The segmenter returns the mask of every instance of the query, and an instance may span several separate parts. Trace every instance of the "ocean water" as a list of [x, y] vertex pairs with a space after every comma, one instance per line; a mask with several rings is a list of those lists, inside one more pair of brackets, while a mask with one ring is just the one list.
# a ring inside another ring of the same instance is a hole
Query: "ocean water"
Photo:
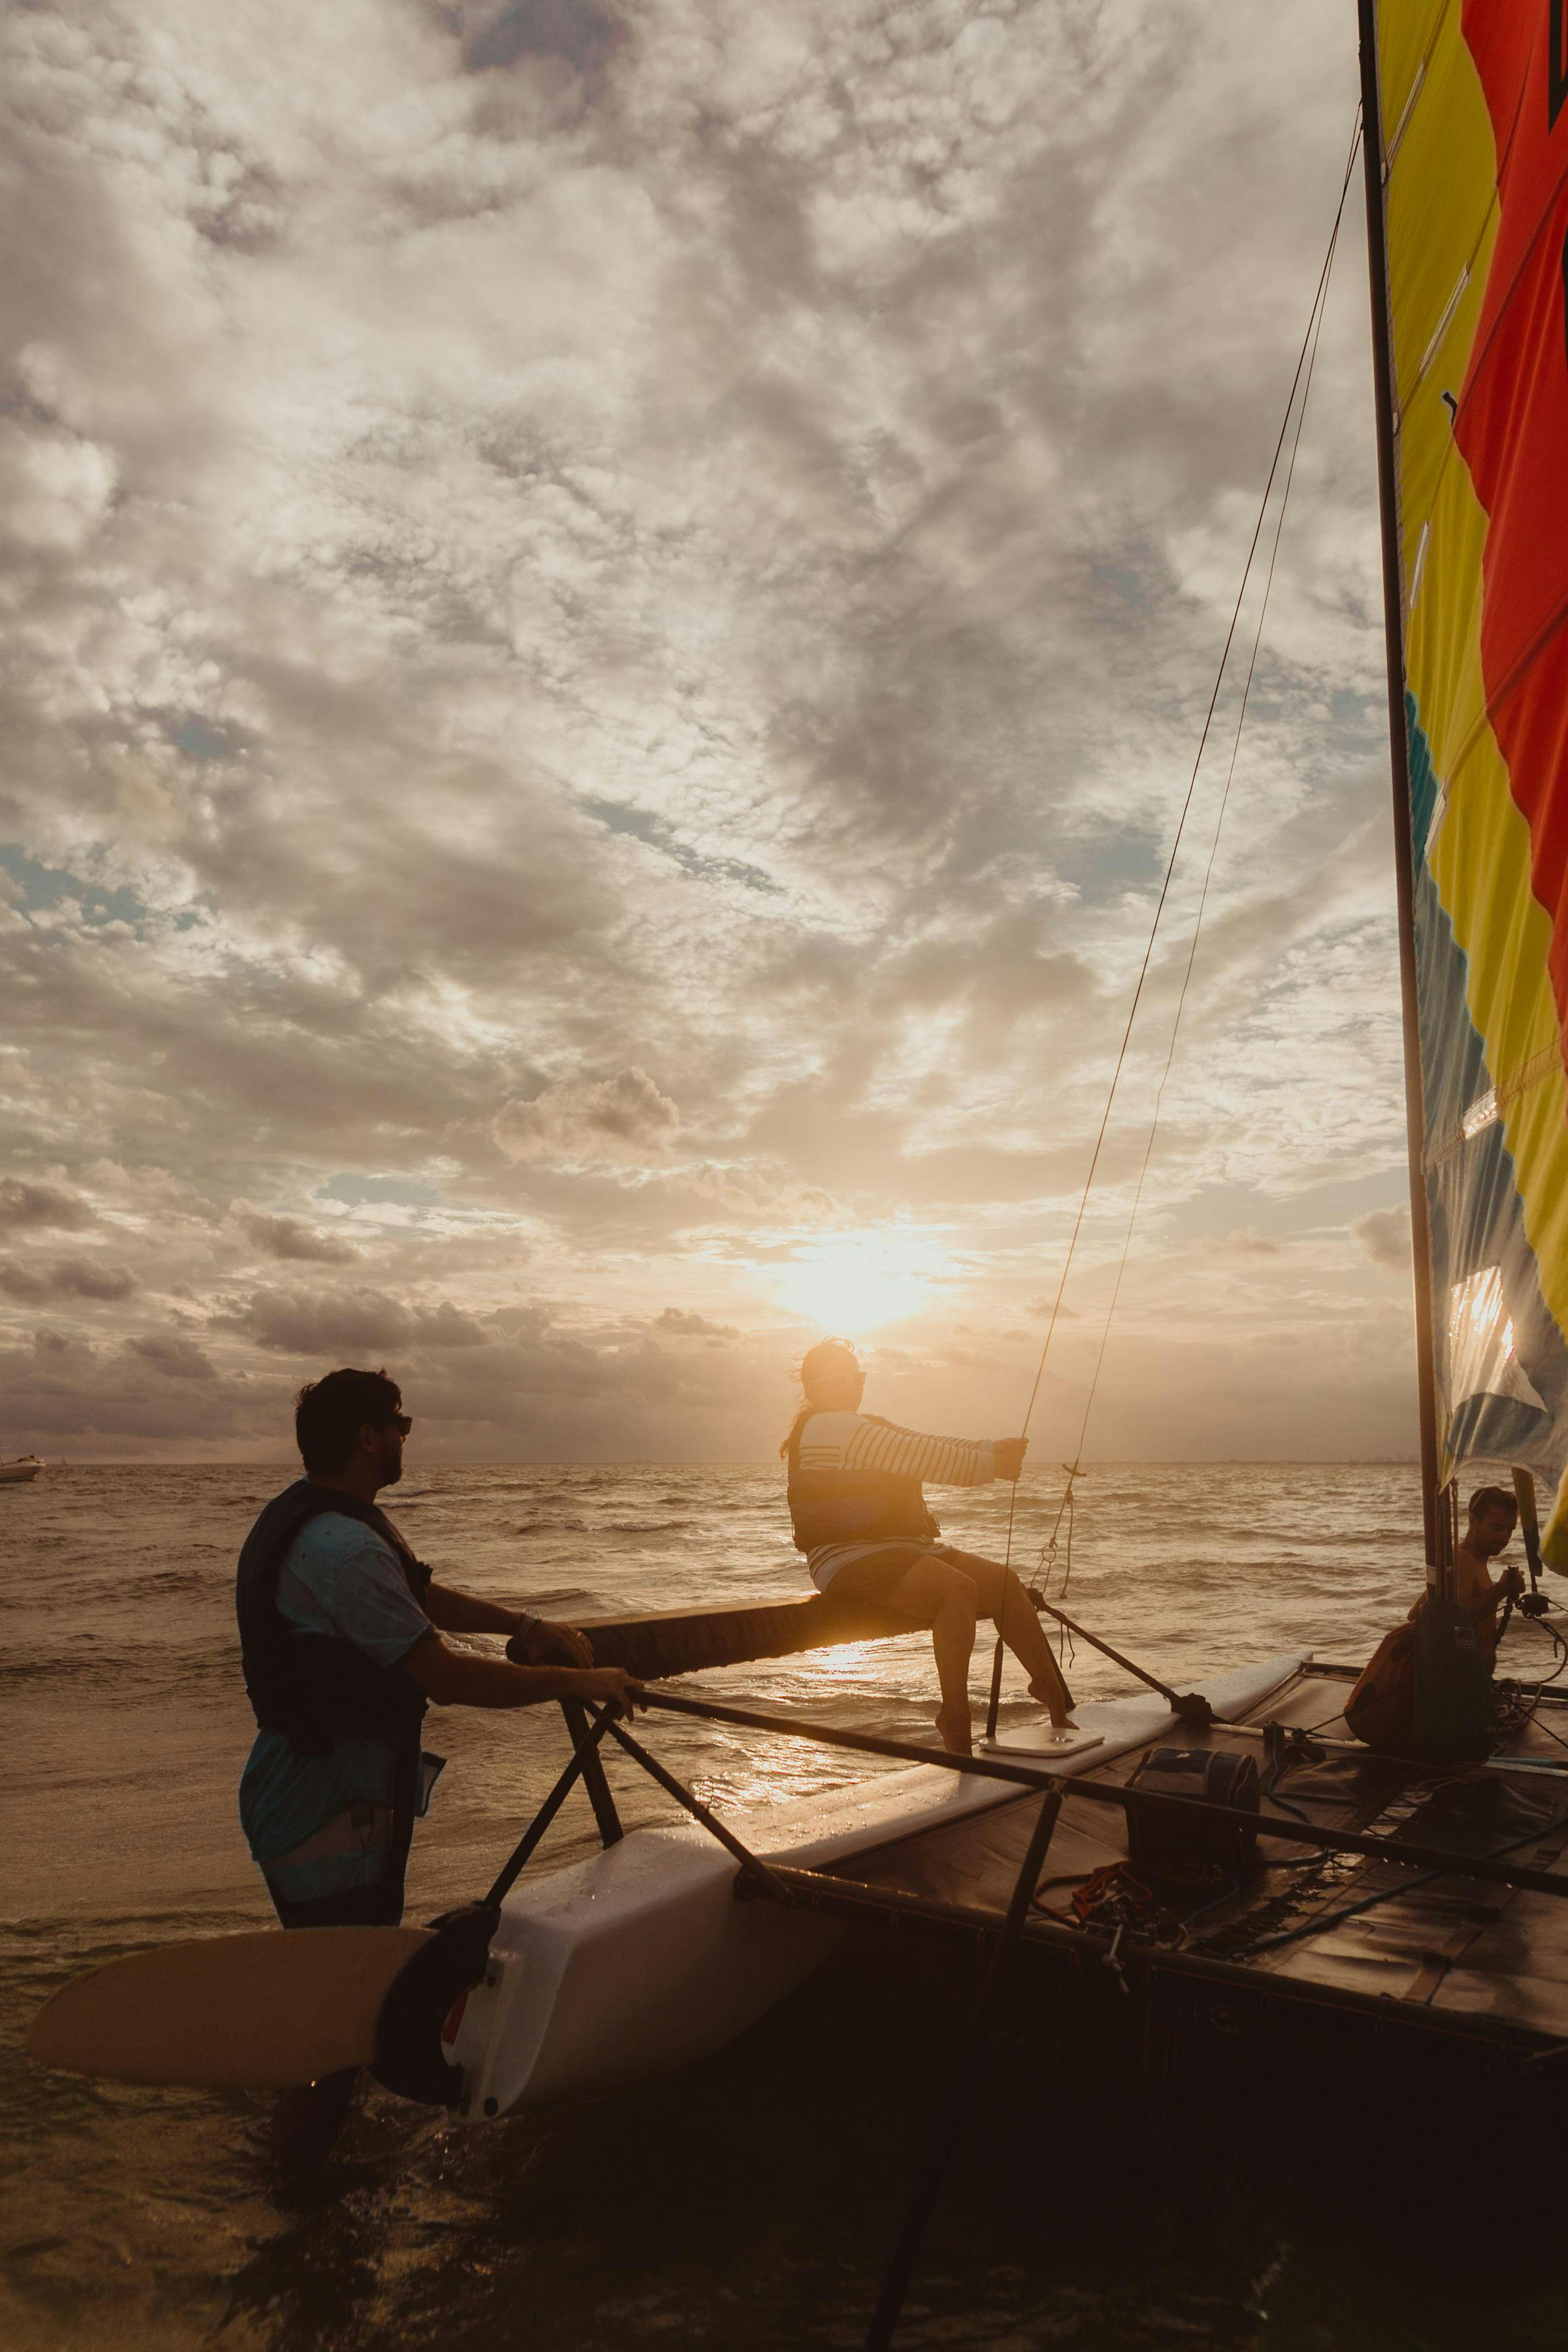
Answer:
[[[280, 2186], [266, 2163], [260, 2100], [79, 2083], [33, 2073], [19, 2048], [29, 2014], [70, 1973], [142, 1944], [270, 1920], [237, 1826], [234, 1790], [251, 1734], [232, 1641], [231, 1566], [248, 1523], [286, 1472], [210, 1467], [59, 1469], [0, 1496], [5, 1765], [0, 1830], [0, 2158], [5, 2168], [0, 2328], [16, 2347], [321, 2347], [321, 2352], [545, 2347], [851, 2346], [860, 2342], [917, 2152], [962, 2021], [963, 1986], [928, 1949], [839, 1963], [734, 2050], [683, 2076], [568, 2114], [468, 2128], [374, 2092], [328, 2170], [307, 2190]], [[963, 2347], [1224, 2346], [1286, 2352], [1553, 2346], [1568, 2340], [1560, 2189], [1521, 2193], [1528, 2227], [1509, 2234], [1505, 2151], [1443, 2150], [1435, 2178], [1434, 2237], [1261, 2162], [1268, 2103], [1228, 2161], [1152, 2162], [1146, 2129], [1113, 2098], [1058, 2097], [1023, 2020], [991, 2054], [899, 2341]], [[1408, 1465], [1105, 1465], [1079, 1484], [1069, 1607], [1173, 1681], [1299, 1646], [1356, 1661], [1408, 1605], [1420, 1568], [1415, 1475]], [[761, 1599], [803, 1589], [773, 1466], [467, 1467], [422, 1471], [384, 1500], [447, 1580], [564, 1617]], [[451, 1759], [410, 1873], [411, 1918], [480, 1893], [564, 1760], [557, 1715], [434, 1716], [426, 1738]], [[937, 1695], [925, 1636], [714, 1673], [686, 1685], [907, 1738], [929, 1737]], [[650, 1716], [647, 1741], [710, 1802], [797, 1795], [862, 1774], [863, 1759]], [[1005, 1490], [948, 1499], [944, 1531], [973, 1549], [1000, 1549]], [[1044, 1480], [1020, 1490], [1013, 1558], [1033, 1569], [1057, 1512]], [[532, 1867], [545, 1869], [592, 1849], [592, 1818], [574, 1797]], [[668, 1801], [622, 1759], [610, 1766], [627, 1825], [667, 1816]], [[1068, 1672], [1080, 1697], [1129, 1688], [1120, 1671], [1081, 1649]], [[1442, 2226], [1452, 2200], [1496, 2200], [1497, 2225], [1468, 2233]]]

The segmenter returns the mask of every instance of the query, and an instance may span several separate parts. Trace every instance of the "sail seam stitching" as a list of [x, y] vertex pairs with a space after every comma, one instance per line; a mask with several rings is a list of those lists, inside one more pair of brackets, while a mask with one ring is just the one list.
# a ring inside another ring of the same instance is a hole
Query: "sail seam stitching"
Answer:
[[[1489, 736], [1502, 756], [1494, 721], [1541, 656], [1549, 642], [1568, 618], [1568, 596], [1564, 597], [1538, 630], [1535, 636], [1493, 690], [1488, 691], [1483, 669], [1481, 679], [1483, 697], [1482, 709], [1469, 726], [1450, 765], [1444, 794], [1450, 793], [1463, 768]], [[1490, 527], [1491, 520], [1477, 493], [1477, 503]]]
[[1561, 1047], [1554, 1042], [1538, 1050], [1511, 1076], [1489, 1088], [1447, 1132], [1427, 1156], [1425, 1164], [1428, 1174], [1436, 1171], [1458, 1148], [1491, 1125], [1523, 1095], [1562, 1067]]
[[[1521, 281], [1535, 257], [1537, 249], [1552, 223], [1553, 212], [1568, 177], [1568, 165], [1564, 166], [1552, 187], [1540, 217], [1516, 265], [1507, 285], [1499, 297], [1490, 326], [1483, 341], [1471, 352], [1465, 383], [1458, 399], [1458, 409], [1467, 408], [1479, 378], [1493, 356], [1500, 331], [1512, 305]], [[1488, 216], [1495, 209], [1500, 221], [1502, 199], [1501, 176], [1505, 166], [1500, 159], [1492, 202]], [[1455, 433], [1458, 431], [1458, 417], [1456, 414]]]

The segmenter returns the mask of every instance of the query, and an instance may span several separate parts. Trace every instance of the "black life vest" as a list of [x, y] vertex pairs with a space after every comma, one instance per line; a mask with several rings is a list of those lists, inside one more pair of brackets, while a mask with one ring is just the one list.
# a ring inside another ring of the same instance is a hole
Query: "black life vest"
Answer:
[[[805, 1553], [822, 1545], [853, 1541], [929, 1541], [940, 1534], [939, 1524], [926, 1504], [920, 1477], [879, 1470], [817, 1467], [803, 1470], [800, 1460], [801, 1438], [813, 1415], [806, 1415], [792, 1429], [788, 1447], [788, 1498], [796, 1548]], [[893, 1426], [876, 1416], [859, 1417], [883, 1427]]]
[[395, 1552], [415, 1601], [423, 1607], [432, 1571], [416, 1559], [392, 1522], [376, 1507], [301, 1477], [266, 1506], [242, 1547], [237, 1576], [237, 1604], [245, 1685], [258, 1727], [284, 1733], [292, 1748], [303, 1755], [322, 1756], [342, 1738], [384, 1737], [403, 1751], [412, 1750], [413, 1770], [417, 1774], [419, 1729], [426, 1708], [424, 1696], [408, 1675], [378, 1664], [354, 1644], [342, 1638], [301, 1633], [289, 1625], [276, 1604], [278, 1580], [285, 1555], [298, 1532], [314, 1517], [332, 1512], [355, 1518], [376, 1531]]

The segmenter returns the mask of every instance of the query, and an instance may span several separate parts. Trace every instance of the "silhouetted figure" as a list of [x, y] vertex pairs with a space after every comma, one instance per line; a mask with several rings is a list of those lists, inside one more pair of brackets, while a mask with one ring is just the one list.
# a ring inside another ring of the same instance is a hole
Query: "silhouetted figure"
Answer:
[[788, 1464], [788, 1495], [795, 1541], [818, 1588], [870, 1601], [931, 1624], [942, 1702], [935, 1721], [946, 1748], [967, 1754], [973, 1746], [968, 1676], [978, 1616], [994, 1619], [1030, 1677], [1030, 1688], [1058, 1727], [1071, 1722], [1072, 1701], [1026, 1592], [1011, 1569], [940, 1541], [940, 1527], [923, 1500], [922, 1482], [971, 1486], [1020, 1476], [1027, 1439], [966, 1440], [930, 1436], [902, 1429], [858, 1410], [866, 1379], [847, 1342], [829, 1339], [806, 1352], [800, 1373], [805, 1397], [780, 1452]]
[[[267, 1505], [245, 1541], [237, 1571], [237, 1598], [245, 1683], [259, 1727], [239, 1787], [240, 1821], [284, 1927], [398, 1925], [410, 1840], [443, 1759], [423, 1754], [420, 1732], [427, 1704], [517, 1708], [553, 1698], [605, 1702], [628, 1714], [638, 1688], [620, 1668], [594, 1668], [589, 1641], [577, 1630], [440, 1584], [374, 1500], [400, 1478], [410, 1423], [397, 1386], [384, 1372], [342, 1369], [300, 1391], [294, 1424], [306, 1475]], [[350, 2105], [357, 2077], [353, 2070], [281, 2097], [273, 2137], [277, 2153], [294, 2162], [317, 2160], [329, 2151]], [[437, 1631], [508, 1636], [506, 1659], [448, 1648]]]
[[[1498, 1638], [1497, 1612], [1500, 1601], [1522, 1595], [1525, 1581], [1519, 1567], [1510, 1565], [1495, 1582], [1487, 1564], [1504, 1550], [1513, 1533], [1519, 1510], [1513, 1496], [1497, 1486], [1484, 1486], [1470, 1496], [1466, 1534], [1455, 1555], [1456, 1601], [1473, 1628], [1477, 1652], [1489, 1675], [1495, 1669]], [[1417, 1756], [1415, 1717], [1415, 1623], [1429, 1601], [1425, 1590], [1411, 1608], [1406, 1621], [1384, 1638], [1355, 1685], [1343, 1711], [1353, 1736], [1378, 1752], [1407, 1758]]]

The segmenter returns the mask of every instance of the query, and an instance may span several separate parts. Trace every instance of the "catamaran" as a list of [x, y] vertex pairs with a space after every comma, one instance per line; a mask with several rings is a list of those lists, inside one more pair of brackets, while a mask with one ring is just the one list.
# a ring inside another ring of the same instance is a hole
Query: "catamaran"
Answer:
[[[1342, 1711], [1358, 1667], [1295, 1651], [1175, 1690], [1141, 1664], [1142, 1694], [1082, 1706], [1076, 1729], [998, 1721], [973, 1759], [943, 1756], [670, 1687], [693, 1671], [908, 1632], [908, 1621], [826, 1597], [596, 1624], [596, 1655], [648, 1678], [654, 1708], [871, 1753], [900, 1769], [792, 1803], [709, 1811], [626, 1727], [569, 1711], [562, 1780], [483, 1904], [442, 1927], [237, 1937], [139, 1956], [58, 1996], [34, 2032], [37, 2055], [156, 2080], [277, 2082], [373, 2056], [384, 2080], [480, 2121], [670, 2071], [723, 2045], [803, 1981], [858, 1922], [895, 1919], [931, 1934], [985, 1931], [1012, 1962], [1055, 1973], [1063, 1990], [1114, 1980], [1129, 2031], [1157, 1999], [1237, 2026], [1399, 2042], [1427, 2063], [1473, 2061], [1521, 2080], [1568, 2043], [1568, 1702], [1543, 1674], [1506, 1675], [1495, 1717], [1441, 1722], [1420, 1756], [1375, 1756], [1352, 1739]], [[1495, 1474], [1516, 1480], [1532, 1572], [1568, 1560], [1568, 495], [1564, 277], [1568, 214], [1568, 13], [1560, 0], [1361, 0], [1363, 169], [1368, 225], [1415, 1299], [1424, 1553], [1431, 1624], [1452, 1616], [1458, 1481]], [[679, 1800], [685, 1820], [623, 1835], [603, 1763], [616, 1742]], [[604, 1850], [546, 1874], [527, 1865], [575, 1783], [593, 1800]], [[1275, 458], [1300, 426], [1332, 240]], [[237, 1993], [244, 1970], [311, 1972], [312, 2000]], [[1502, 1656], [1559, 1654], [1537, 1611]], [[1535, 1481], [1552, 1498], [1535, 1543]]]

